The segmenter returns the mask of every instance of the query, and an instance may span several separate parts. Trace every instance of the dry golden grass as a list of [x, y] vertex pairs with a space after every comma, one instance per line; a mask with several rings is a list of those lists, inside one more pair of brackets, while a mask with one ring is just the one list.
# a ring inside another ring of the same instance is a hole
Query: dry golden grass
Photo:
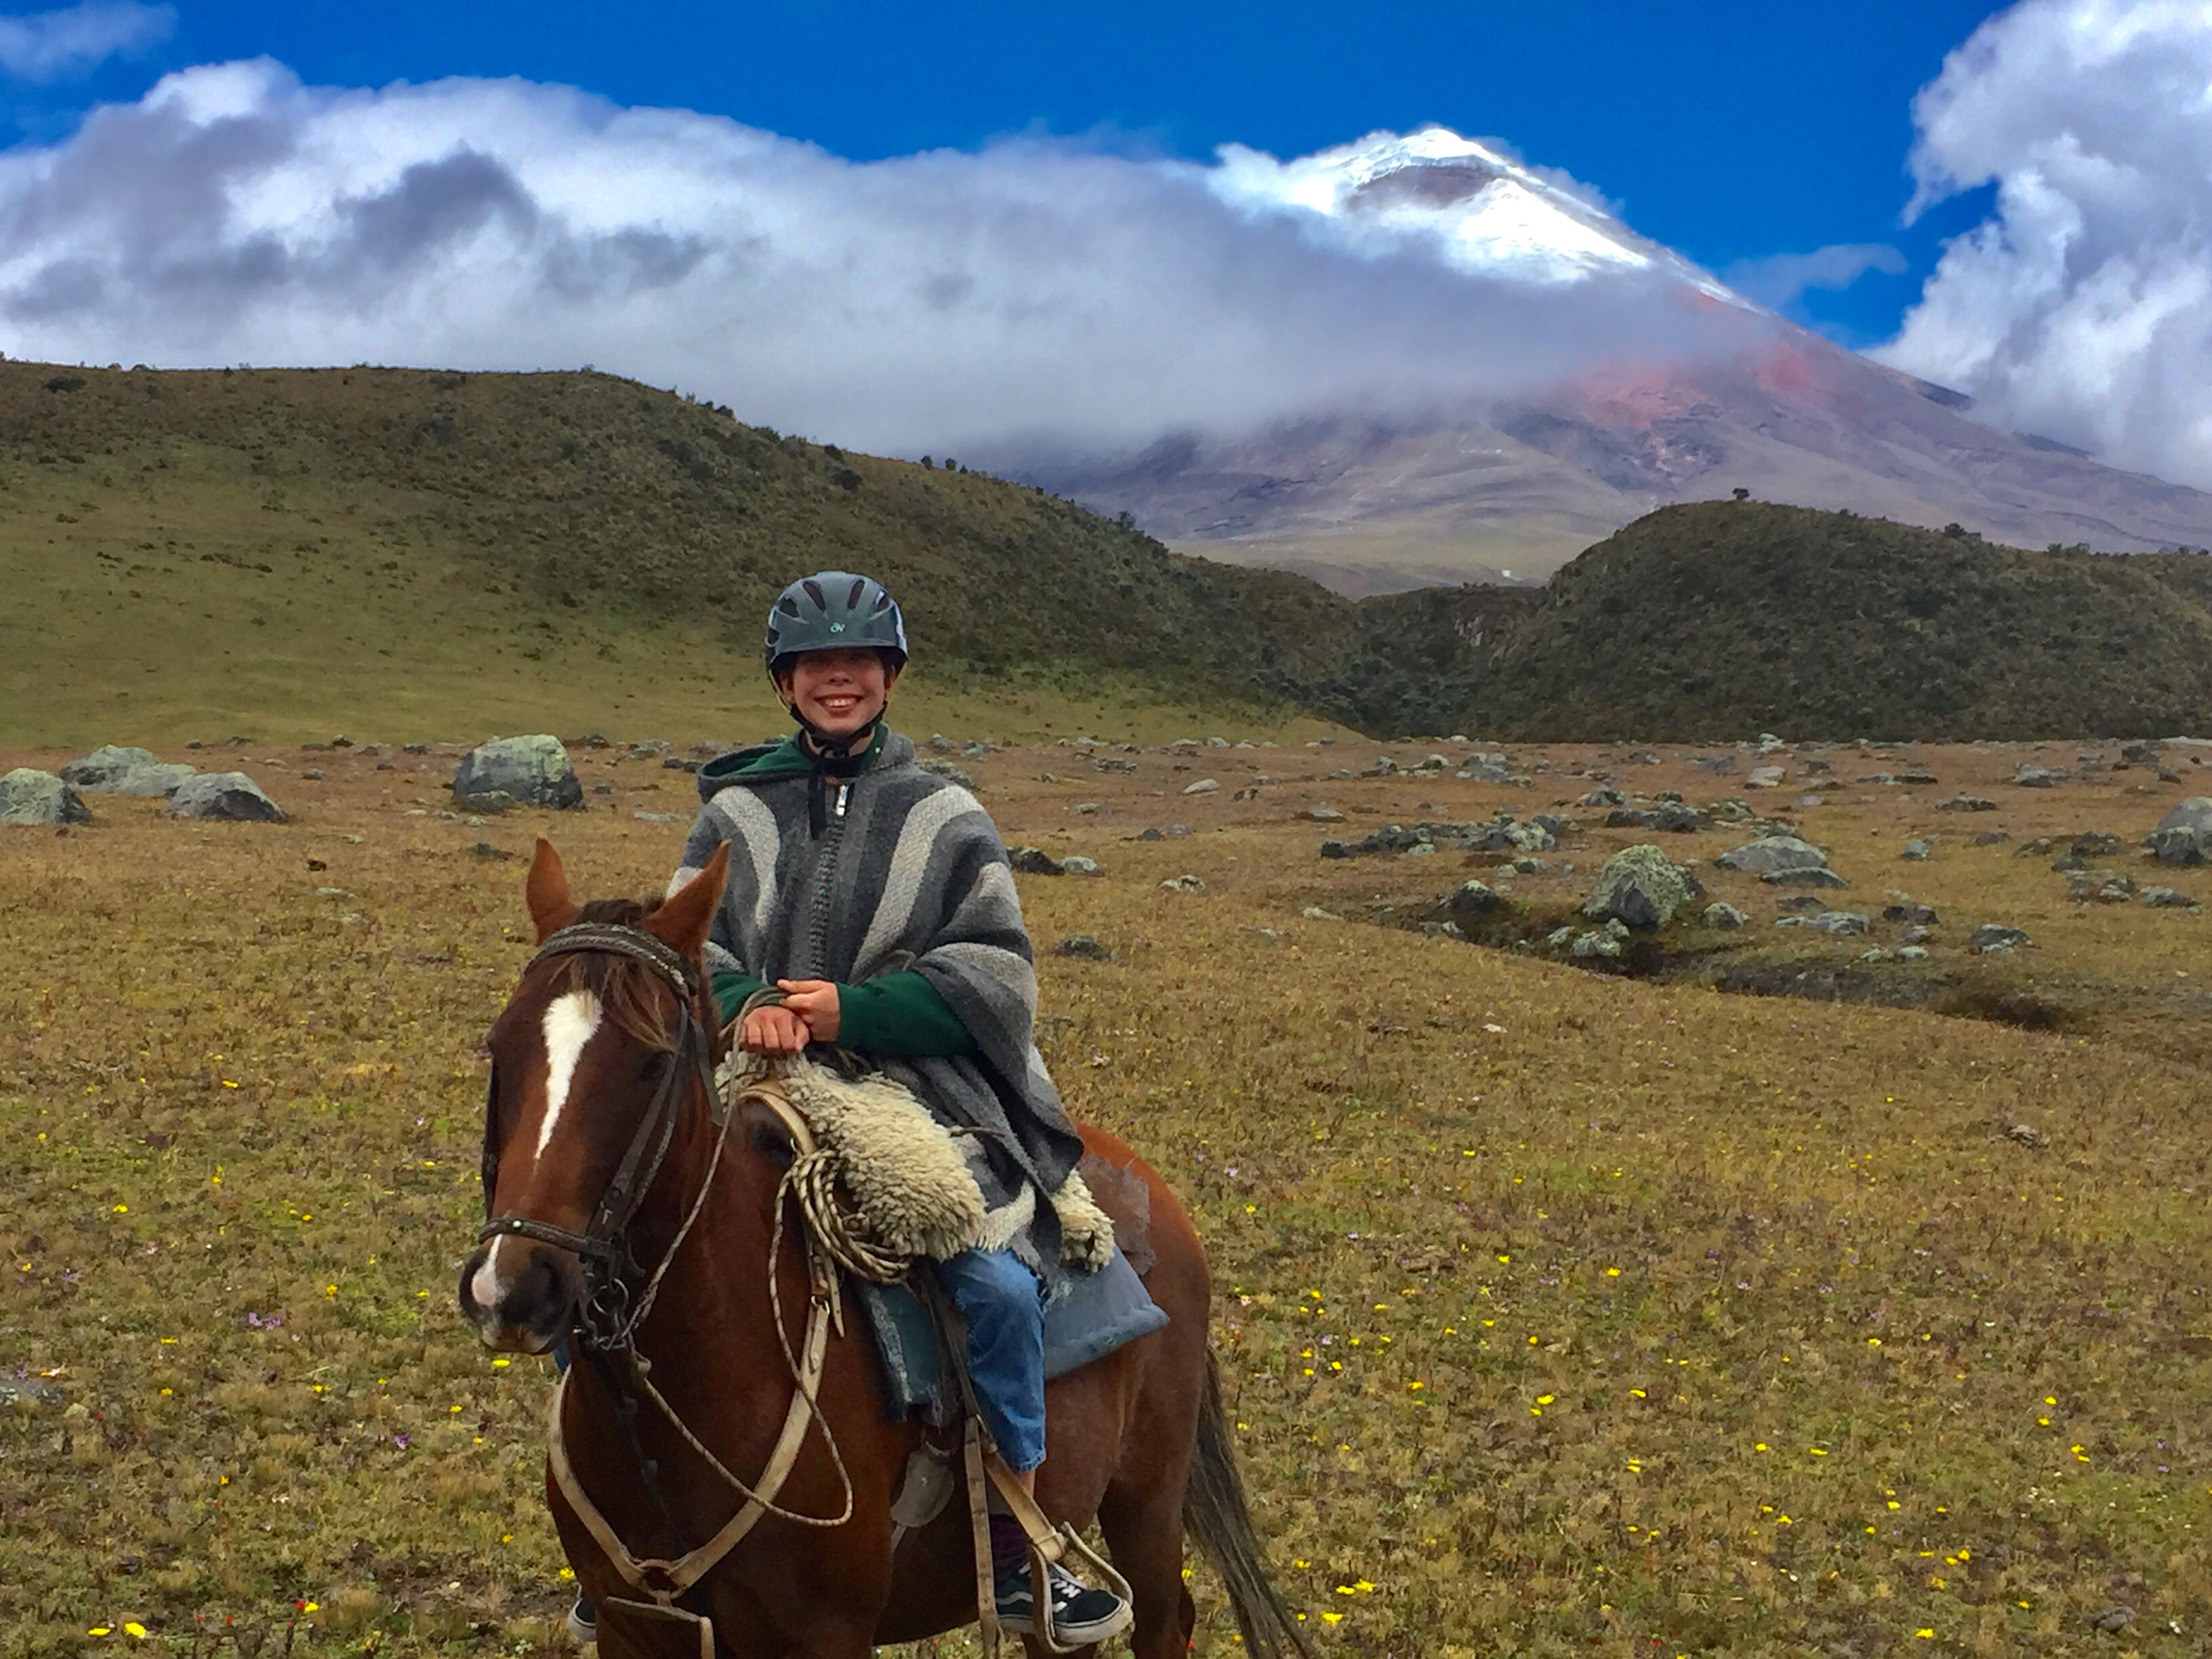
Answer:
[[[1240, 1444], [1279, 1575], [1329, 1650], [1388, 1655], [2202, 1651], [2212, 1586], [2212, 1340], [2202, 1112], [2205, 917], [2071, 903], [2048, 860], [1962, 844], [1973, 831], [2142, 833], [2180, 790], [2134, 769], [2051, 793], [2002, 787], [2023, 751], [1918, 750], [1941, 789], [1846, 789], [1803, 817], [1869, 908], [1894, 884], [1942, 911], [1934, 971], [1986, 974], [2075, 1010], [2057, 1030], [1611, 978], [1417, 933], [1301, 915], [1437, 898], [1466, 874], [1457, 856], [1320, 863], [1321, 834], [1548, 805], [1580, 792], [1596, 751], [1554, 748], [1534, 788], [1315, 776], [1374, 752], [1346, 746], [1138, 756], [1135, 775], [1099, 775], [1069, 749], [1015, 749], [970, 763], [1010, 839], [1098, 857], [1103, 878], [1023, 878], [1042, 966], [1045, 1050], [1073, 1104], [1142, 1146], [1185, 1195], [1210, 1243]], [[552, 1650], [562, 1589], [538, 1484], [540, 1368], [488, 1360], [457, 1323], [450, 1287], [477, 1219], [477, 1039], [522, 960], [520, 853], [547, 832], [590, 891], [657, 889], [688, 819], [689, 780], [605, 754], [582, 757], [596, 810], [465, 823], [435, 816], [452, 757], [288, 756], [289, 775], [249, 763], [297, 817], [286, 827], [172, 824], [153, 803], [97, 799], [91, 830], [0, 832], [0, 1126], [10, 1170], [2, 1360], [59, 1389], [0, 1423], [0, 1654], [135, 1645], [190, 1654], [228, 1628], [242, 1652], [281, 1652], [288, 1624], [327, 1651]], [[1587, 830], [1515, 898], [1558, 908], [1627, 833]], [[1744, 950], [1814, 949], [1771, 927], [1774, 893], [1721, 872], [1707, 884], [1753, 913]], [[2024, 925], [2037, 944], [2016, 957], [1968, 965], [1960, 945], [1980, 921]], [[1723, 792], [1669, 763], [1612, 769], [1624, 785]], [[1933, 799], [1966, 788], [2001, 799], [1998, 813], [1936, 815]], [[1078, 931], [1106, 941], [1110, 963], [1051, 954]], [[1927, 865], [1895, 861], [1906, 835], [1945, 836]], [[1211, 1598], [1200, 1652], [1235, 1651]], [[2087, 1622], [2114, 1604], [2136, 1610], [2117, 1640]], [[1326, 800], [1349, 816], [1328, 832], [1291, 814]], [[1664, 838], [1678, 856], [1722, 851], [1718, 836]], [[1188, 839], [1129, 839], [1180, 819]]]

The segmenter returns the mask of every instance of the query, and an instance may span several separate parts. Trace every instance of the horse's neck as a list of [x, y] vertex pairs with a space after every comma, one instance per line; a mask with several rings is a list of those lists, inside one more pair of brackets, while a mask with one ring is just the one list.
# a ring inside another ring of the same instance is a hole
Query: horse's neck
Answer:
[[781, 1171], [732, 1134], [719, 1161], [709, 1167], [717, 1139], [713, 1127], [698, 1116], [687, 1121], [652, 1197], [649, 1223], [640, 1231], [653, 1254], [640, 1253], [648, 1274], [662, 1261], [705, 1180], [715, 1184], [666, 1267], [651, 1314], [638, 1331], [638, 1351], [653, 1364], [651, 1376], [673, 1402], [678, 1392], [709, 1392], [720, 1398], [759, 1394], [762, 1411], [780, 1414], [793, 1385], [776, 1342], [770, 1296], [771, 1273], [781, 1298], [787, 1328], [795, 1349], [803, 1336], [808, 1300], [804, 1231], [787, 1226], [777, 1262], [769, 1260]]

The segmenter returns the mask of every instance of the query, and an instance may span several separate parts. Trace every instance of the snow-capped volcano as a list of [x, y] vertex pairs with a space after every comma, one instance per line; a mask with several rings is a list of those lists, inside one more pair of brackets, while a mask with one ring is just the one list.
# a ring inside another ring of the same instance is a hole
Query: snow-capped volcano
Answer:
[[1468, 274], [1540, 284], [1575, 284], [1605, 276], [1664, 276], [1729, 305], [1757, 309], [1699, 267], [1631, 230], [1590, 191], [1555, 170], [1534, 167], [1482, 143], [1434, 125], [1406, 136], [1381, 131], [1351, 143], [1285, 161], [1241, 146], [1224, 146], [1208, 182], [1216, 197], [1245, 213], [1310, 216], [1352, 246], [1394, 252], [1407, 240], [1428, 240], [1449, 264]]

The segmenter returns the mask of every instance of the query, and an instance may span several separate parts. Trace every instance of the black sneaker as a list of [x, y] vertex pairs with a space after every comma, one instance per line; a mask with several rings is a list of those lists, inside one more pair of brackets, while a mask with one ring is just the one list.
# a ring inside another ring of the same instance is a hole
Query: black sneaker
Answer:
[[573, 1640], [580, 1645], [593, 1645], [597, 1642], [596, 1610], [587, 1598], [580, 1594], [567, 1616], [566, 1626]]
[[[1064, 1645], [1079, 1646], [1104, 1640], [1125, 1630], [1132, 1620], [1128, 1604], [1113, 1592], [1088, 1586], [1056, 1562], [1048, 1571], [1054, 1632]], [[1025, 1556], [998, 1572], [994, 1586], [996, 1612], [1000, 1628], [1014, 1635], [1038, 1634], [1030, 1562]]]

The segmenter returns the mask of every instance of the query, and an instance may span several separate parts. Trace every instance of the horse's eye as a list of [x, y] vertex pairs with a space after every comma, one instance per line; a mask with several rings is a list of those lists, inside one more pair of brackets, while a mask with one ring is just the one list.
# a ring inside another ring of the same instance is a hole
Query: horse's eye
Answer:
[[648, 1057], [641, 1071], [641, 1079], [647, 1082], [657, 1083], [667, 1073], [672, 1059], [667, 1054], [656, 1052]]

